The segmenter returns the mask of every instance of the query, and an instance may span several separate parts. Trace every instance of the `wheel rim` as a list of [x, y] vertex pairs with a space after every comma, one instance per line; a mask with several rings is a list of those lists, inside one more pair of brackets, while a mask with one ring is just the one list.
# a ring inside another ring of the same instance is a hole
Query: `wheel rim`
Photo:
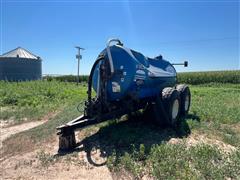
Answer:
[[179, 109], [179, 103], [178, 99], [175, 99], [173, 103], [172, 112], [172, 119], [176, 119], [177, 115], [178, 117]]
[[185, 102], [184, 107], [185, 111], [187, 111], [189, 107], [189, 102], [190, 98], [188, 94], [185, 98]]

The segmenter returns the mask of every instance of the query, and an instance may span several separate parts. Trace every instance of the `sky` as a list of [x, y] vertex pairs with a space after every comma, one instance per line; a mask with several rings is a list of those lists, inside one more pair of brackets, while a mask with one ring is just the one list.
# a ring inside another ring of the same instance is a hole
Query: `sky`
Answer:
[[239, 46], [239, 1], [230, 1], [225, 0], [219, 1], [166, 1], [154, 0], [146, 1], [142, 0], [128, 1], [127, 0], [121, 1], [82, 1], [72, 0], [68, 1], [64, 0], [60, 1], [46, 0], [41, 1], [37, 0], [1, 0], [1, 6], [0, 10], [1, 20], [0, 24], [1, 26], [1, 43], [0, 54], [1, 54], [20, 46], [39, 56], [43, 59], [42, 64], [43, 74], [77, 74], [76, 48], [73, 48], [77, 45], [86, 49], [82, 52], [82, 59], [80, 63], [80, 74], [89, 74], [91, 68], [98, 54], [106, 47], [106, 43], [109, 38], [117, 38], [121, 39], [125, 46], [142, 53], [149, 57], [154, 57], [160, 54], [167, 60], [173, 63], [184, 62], [186, 59], [189, 63], [189, 67], [185, 68], [181, 66], [176, 67], [177, 71], [203, 71], [240, 69]]

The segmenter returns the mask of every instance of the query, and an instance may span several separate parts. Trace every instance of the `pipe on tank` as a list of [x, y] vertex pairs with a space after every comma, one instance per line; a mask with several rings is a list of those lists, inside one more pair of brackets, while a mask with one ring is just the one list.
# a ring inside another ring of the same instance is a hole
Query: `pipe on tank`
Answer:
[[109, 39], [107, 43], [107, 54], [109, 59], [110, 65], [111, 74], [115, 73], [114, 72], [114, 69], [112, 57], [110, 48], [110, 44], [113, 42], [117, 42], [117, 45], [123, 46], [123, 44], [120, 40], [116, 38], [111, 38], [113, 39]]

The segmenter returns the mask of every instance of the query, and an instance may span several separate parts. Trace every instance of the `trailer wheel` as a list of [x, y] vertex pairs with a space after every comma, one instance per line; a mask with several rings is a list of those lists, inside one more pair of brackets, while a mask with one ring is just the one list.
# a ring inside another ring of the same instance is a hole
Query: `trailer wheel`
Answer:
[[172, 88], [164, 88], [162, 92], [162, 96], [163, 104], [165, 111], [166, 116], [165, 114], [166, 123], [171, 126], [176, 126], [179, 121], [180, 113], [180, 111], [181, 101], [179, 92], [176, 89]]
[[190, 108], [191, 99], [191, 95], [189, 87], [185, 84], [180, 84], [176, 86], [177, 91], [180, 93], [181, 102], [180, 109], [180, 116], [183, 117], [187, 115]]

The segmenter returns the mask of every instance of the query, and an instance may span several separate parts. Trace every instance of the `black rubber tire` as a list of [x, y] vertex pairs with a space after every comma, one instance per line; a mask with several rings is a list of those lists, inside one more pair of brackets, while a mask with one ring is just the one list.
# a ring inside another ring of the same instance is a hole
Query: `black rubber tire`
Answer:
[[[188, 113], [190, 108], [191, 100], [191, 93], [189, 87], [185, 84], [180, 84], [176, 86], [177, 91], [180, 93], [181, 102], [180, 109], [180, 117], [185, 117]], [[186, 103], [186, 99], [187, 95], [189, 97], [188, 106], [187, 108], [185, 107]]]
[[[181, 103], [180, 94], [176, 89], [167, 87], [169, 88], [164, 88], [162, 92], [162, 98], [163, 104], [165, 111], [166, 116], [165, 117], [166, 120], [164, 121], [168, 124], [167, 125], [174, 127], [179, 123], [180, 115], [180, 107]], [[177, 114], [174, 118], [172, 115], [173, 107], [175, 100], [177, 100], [179, 105], [179, 110], [178, 108]]]

